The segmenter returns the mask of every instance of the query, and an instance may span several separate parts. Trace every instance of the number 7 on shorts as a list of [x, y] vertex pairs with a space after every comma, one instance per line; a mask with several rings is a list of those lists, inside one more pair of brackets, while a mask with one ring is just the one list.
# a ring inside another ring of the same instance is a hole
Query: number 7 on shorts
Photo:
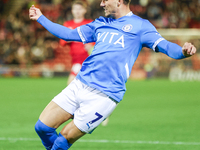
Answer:
[[87, 123], [88, 128], [90, 128], [90, 125], [101, 119], [103, 116], [97, 112], [94, 114], [98, 117], [93, 120], [91, 120], [91, 121]]

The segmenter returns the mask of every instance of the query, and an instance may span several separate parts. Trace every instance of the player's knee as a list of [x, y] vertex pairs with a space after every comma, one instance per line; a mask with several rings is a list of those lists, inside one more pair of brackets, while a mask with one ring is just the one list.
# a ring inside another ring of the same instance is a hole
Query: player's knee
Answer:
[[38, 135], [42, 141], [43, 144], [47, 150], [50, 150], [51, 149], [54, 142], [57, 138], [58, 136], [56, 132], [56, 128], [53, 128], [46, 125], [39, 120], [38, 120], [35, 125], [35, 130]]
[[54, 133], [56, 129], [54, 128], [49, 127], [43, 123], [39, 120], [38, 120], [35, 125], [35, 131], [39, 134], [52, 133]]
[[40, 120], [38, 120], [35, 125], [35, 131], [39, 134], [43, 133], [44, 131], [43, 125], [42, 125]]

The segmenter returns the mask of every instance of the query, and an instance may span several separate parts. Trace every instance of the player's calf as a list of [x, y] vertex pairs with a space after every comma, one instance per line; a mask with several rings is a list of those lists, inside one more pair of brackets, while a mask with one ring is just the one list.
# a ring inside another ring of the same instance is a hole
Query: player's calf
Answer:
[[47, 150], [51, 150], [52, 147], [55, 140], [56, 140], [58, 136], [55, 130], [57, 129], [50, 127], [49, 127], [43, 123], [42, 123], [39, 119], [35, 125], [35, 130], [42, 141], [43, 144]]

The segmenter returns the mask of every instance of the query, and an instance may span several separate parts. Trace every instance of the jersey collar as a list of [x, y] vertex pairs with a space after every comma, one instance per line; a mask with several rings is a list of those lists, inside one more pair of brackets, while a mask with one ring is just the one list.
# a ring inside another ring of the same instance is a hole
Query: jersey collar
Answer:
[[133, 14], [131, 10], [126, 16], [132, 16]]

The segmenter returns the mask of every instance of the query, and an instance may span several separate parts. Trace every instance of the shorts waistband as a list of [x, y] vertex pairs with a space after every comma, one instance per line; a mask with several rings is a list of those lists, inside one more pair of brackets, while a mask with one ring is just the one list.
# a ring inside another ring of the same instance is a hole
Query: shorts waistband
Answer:
[[97, 90], [103, 94], [107, 96], [114, 102], [117, 104], [120, 103], [103, 92], [98, 89], [92, 87], [87, 85], [79, 80], [79, 79], [76, 78], [74, 79], [82, 83], [83, 85], [91, 88]]
[[117, 104], [120, 103], [114, 99], [110, 97], [109, 97], [111, 100]]

